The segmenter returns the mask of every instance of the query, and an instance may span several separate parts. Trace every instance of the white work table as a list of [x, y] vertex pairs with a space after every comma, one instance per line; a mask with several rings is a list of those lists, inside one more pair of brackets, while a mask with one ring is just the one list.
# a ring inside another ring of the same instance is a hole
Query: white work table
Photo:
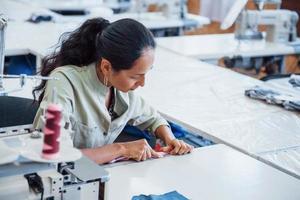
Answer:
[[53, 47], [58, 41], [61, 34], [65, 32], [74, 30], [78, 25], [77, 23], [70, 23], [64, 24], [48, 22], [37, 24], [32, 23], [28, 22], [9, 22], [6, 30], [5, 51], [5, 56], [20, 55], [24, 55], [30, 53], [38, 57], [42, 57], [48, 54], [53, 51]]
[[[178, 123], [186, 127], [191, 131], [199, 134], [218, 143], [224, 143], [250, 155], [256, 158], [264, 160], [259, 154], [266, 152], [273, 153], [300, 146], [300, 116], [295, 112], [288, 111], [278, 106], [270, 105], [260, 101], [251, 99], [244, 95], [244, 90], [254, 86], [264, 84], [264, 82], [237, 73], [230, 70], [212, 65], [172, 53], [158, 47], [154, 67], [150, 72], [146, 81], [146, 85], [138, 91], [146, 100], [170, 120]], [[271, 161], [271, 164], [299, 178], [300, 174], [299, 164], [296, 156], [296, 160], [290, 159], [291, 166], [282, 168], [276, 163]]]
[[158, 46], [178, 54], [203, 60], [216, 60], [226, 56], [232, 57], [233, 56], [242, 56], [246, 57], [265, 56], [296, 54], [294, 47], [284, 44], [267, 42], [264, 40], [254, 40], [248, 41], [244, 40], [240, 42], [234, 38], [234, 34], [230, 33], [228, 34], [216, 34], [202, 35], [184, 36], [176, 37], [158, 38], [156, 39]]
[[8, 23], [12, 22], [22, 22], [26, 21], [30, 19], [32, 15], [46, 15], [51, 16], [53, 21], [57, 23], [75, 23], [79, 24], [90, 18], [98, 17], [102, 17], [107, 18], [113, 14], [112, 10], [108, 8], [100, 6], [93, 6], [96, 1], [90, 2], [87, 1], [85, 6], [75, 5], [67, 1], [52, 2], [51, 5], [54, 7], [51, 9], [60, 9], [58, 8], [70, 10], [75, 9], [88, 9], [89, 13], [85, 15], [73, 16], [65, 16], [54, 12], [49, 9], [51, 8], [47, 8], [47, 2], [49, 3], [50, 1], [45, 2], [43, 1], [11, 0], [1, 0], [0, 12], [3, 16], [9, 20]]
[[199, 148], [195, 149], [193, 153], [182, 156], [169, 156], [164, 158], [126, 165], [115, 166], [111, 168], [105, 168], [110, 174], [110, 179], [105, 185], [104, 200], [126, 199], [130, 199], [135, 195], [146, 194], [144, 195], [157, 194], [163, 194], [175, 190], [189, 199], [230, 200], [286, 200], [296, 200], [300, 199], [300, 181], [282, 172], [228, 147], [224, 145], [215, 145], [207, 147]]
[[[55, 23], [64, 23], [75, 22], [79, 24], [90, 18], [99, 17], [103, 17], [107, 19], [112, 22], [120, 19], [127, 18], [132, 18], [139, 21], [144, 24], [147, 28], [152, 29], [179, 28], [181, 29], [189, 25], [186, 24], [186, 20], [191, 20], [195, 21], [194, 26], [200, 27], [210, 23], [210, 20], [208, 18], [191, 14], [187, 14], [187, 19], [185, 20], [179, 19], [173, 19], [162, 15], [162, 13], [127, 13], [117, 14], [113, 15], [113, 13], [110, 9], [105, 7], [101, 2], [91, 1], [80, 1], [82, 5], [77, 6], [73, 3], [78, 1], [69, 1], [57, 3], [52, 1], [50, 6], [49, 1], [41, 2], [37, 1], [17, 0], [2, 0], [0, 9], [0, 13], [4, 14], [4, 16], [14, 21], [23, 21], [28, 20], [33, 13], [38, 14], [45, 14], [53, 16]], [[89, 10], [90, 14], [79, 16], [64, 16], [53, 12], [46, 8], [53, 9], [64, 9], [69, 10], [81, 8], [81, 9], [85, 8]], [[96, 7], [92, 6], [96, 4]]]
[[[81, 24], [77, 21], [78, 22], [61, 23], [45, 22], [37, 24], [32, 23], [28, 22], [18, 21], [9, 21], [7, 27], [6, 31], [5, 50], [5, 55], [10, 56], [32, 54], [37, 56], [37, 63], [38, 69], [40, 66], [41, 58], [53, 51], [53, 48], [57, 43], [61, 34], [65, 32], [72, 31]], [[154, 15], [148, 14], [150, 15], [143, 15], [140, 21], [145, 24], [149, 27], [156, 27], [161, 28], [165, 26], [169, 27], [176, 26], [183, 26], [182, 21], [180, 25], [178, 20], [173, 20], [174, 24], [164, 20], [159, 20], [161, 16], [156, 16], [157, 20], [154, 19]], [[113, 21], [121, 18], [125, 18], [127, 15], [132, 17], [139, 17], [138, 15], [126, 14], [126, 15], [118, 16], [114, 15], [111, 20]], [[156, 22], [161, 21], [163, 24]]]
[[[3, 0], [2, 5], [0, 8], [0, 13], [4, 13], [4, 15], [10, 19], [7, 24], [5, 47], [5, 55], [8, 56], [32, 54], [37, 56], [38, 68], [42, 57], [46, 55], [53, 50], [53, 46], [57, 43], [60, 35], [65, 32], [73, 30], [81, 24], [89, 16], [77, 17], [79, 16], [74, 17], [62, 16], [55, 13], [49, 10], [32, 5], [27, 5], [21, 2], [10, 0]], [[135, 13], [127, 13], [123, 14], [118, 14], [105, 17], [112, 22], [124, 18], [132, 18], [137, 20], [144, 24], [147, 27], [151, 29], [158, 29], [179, 27], [180, 28], [184, 27], [184, 21], [177, 19], [168, 19], [161, 14], [147, 13], [143, 13], [139, 14]], [[32, 13], [38, 13], [40, 12], [47, 13], [54, 16], [57, 22], [44, 22], [36, 24], [29, 22], [24, 22], [30, 17]], [[195, 19], [198, 21], [198, 25], [201, 26], [209, 23], [209, 19], [199, 16]], [[195, 17], [188, 15], [193, 19]]]
[[82, 10], [94, 7], [102, 6], [104, 5], [102, 0], [63, 0], [65, 1], [57, 0], [17, 0], [15, 1], [22, 2], [36, 6], [54, 10]]
[[292, 172], [297, 175], [298, 179], [300, 176], [300, 147], [298, 144], [298, 146], [285, 149], [278, 150], [274, 152], [267, 152], [261, 153], [259, 154], [259, 158], [263, 160], [272, 165], [275, 165], [287, 172]]
[[[125, 18], [131, 18], [136, 20], [140, 22], [150, 29], [175, 28], [173, 27], [184, 27], [185, 25], [185, 21], [181, 19], [176, 19], [168, 18], [161, 13], [159, 12], [153, 13], [155, 12], [149, 12], [147, 13], [124, 13], [112, 15], [109, 19], [109, 20], [114, 21]], [[201, 27], [210, 23], [210, 20], [207, 18], [202, 16], [198, 16], [191, 14], [187, 14], [187, 20], [190, 19], [195, 20], [197, 27]]]
[[[59, 0], [16, 0], [14, 1], [25, 3], [29, 5], [29, 6], [45, 8], [52, 10], [85, 10], [93, 12], [95, 8], [101, 8], [104, 10], [98, 10], [99, 14], [98, 15], [108, 12], [104, 8], [108, 9], [109, 7], [107, 4], [100, 0], [67, 0], [63, 1]], [[111, 21], [115, 21], [119, 19], [126, 18], [132, 18], [137, 20], [144, 24], [144, 25], [150, 29], [170, 28], [175, 27], [182, 27], [185, 25], [182, 19], [174, 19], [168, 18], [162, 15], [162, 13], [156, 13], [152, 12], [146, 13], [145, 12], [139, 13], [133, 12], [135, 13], [124, 13], [112, 15], [113, 12], [111, 12], [111, 15], [103, 15]], [[209, 24], [210, 20], [206, 17], [196, 15], [188, 14], [187, 17], [189, 19], [193, 19], [197, 21], [199, 27]], [[83, 16], [79, 17], [60, 17], [71, 20], [84, 21], [79, 19], [80, 18], [86, 19], [89, 16]], [[66, 21], [61, 19], [58, 21]]]
[[0, 7], [0, 14], [1, 14], [6, 18], [13, 21], [24, 21], [29, 19], [33, 13], [41, 13], [45, 15], [45, 14], [53, 16], [58, 17], [59, 15], [47, 9], [39, 7], [40, 6], [30, 5], [29, 5], [25, 3], [19, 2], [15, 0], [1, 0]]
[[53, 52], [55, 46], [58, 42], [61, 35], [68, 31], [73, 31], [77, 26], [78, 28], [78, 23], [65, 23], [67, 24], [47, 22], [39, 24], [36, 24], [28, 22], [9, 22], [6, 30], [5, 51], [5, 56], [11, 56], [24, 55], [31, 54], [36, 56], [37, 70], [38, 72], [41, 65], [41, 61], [43, 57]]

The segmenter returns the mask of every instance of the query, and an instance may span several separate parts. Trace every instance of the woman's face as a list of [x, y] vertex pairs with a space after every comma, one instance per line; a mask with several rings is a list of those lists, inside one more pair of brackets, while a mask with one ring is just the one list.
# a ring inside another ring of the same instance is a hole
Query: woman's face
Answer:
[[131, 69], [118, 71], [119, 72], [111, 71], [111, 72], [108, 78], [110, 84], [117, 89], [123, 92], [127, 92], [131, 90], [134, 90], [140, 86], [143, 87], [145, 84], [145, 77], [147, 72], [152, 68], [154, 60], [154, 49], [146, 49], [140, 57], [134, 62], [132, 67], [130, 68]]

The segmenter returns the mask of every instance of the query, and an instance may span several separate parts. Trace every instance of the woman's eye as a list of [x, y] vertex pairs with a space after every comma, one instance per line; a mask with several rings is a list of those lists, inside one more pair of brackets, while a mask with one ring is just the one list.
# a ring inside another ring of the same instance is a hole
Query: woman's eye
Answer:
[[134, 79], [135, 79], [135, 80], [140, 78], [136, 76], [134, 76], [129, 78]]

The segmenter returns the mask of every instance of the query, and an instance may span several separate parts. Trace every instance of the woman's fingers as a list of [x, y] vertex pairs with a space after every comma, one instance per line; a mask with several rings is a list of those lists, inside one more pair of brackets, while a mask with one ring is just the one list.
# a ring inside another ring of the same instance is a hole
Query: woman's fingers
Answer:
[[160, 158], [163, 156], [161, 154], [155, 151], [150, 147], [151, 157], [152, 158]]
[[137, 157], [136, 161], [140, 161], [143, 160], [144, 156], [144, 152], [146, 151], [138, 151], [138, 155], [135, 157]]
[[136, 155], [134, 157], [133, 155], [134, 159], [134, 160], [139, 161], [144, 161], [148, 159], [153, 157], [156, 158], [160, 157], [160, 155], [156, 152], [148, 145], [144, 145], [143, 148], [138, 151], [136, 151]]
[[180, 140], [174, 139], [172, 142], [173, 149], [171, 150], [170, 154], [175, 155], [176, 153], [177, 155], [181, 147], [181, 145], [179, 141]]
[[147, 149], [145, 149], [143, 153], [141, 161], [145, 161], [147, 158]]
[[139, 158], [134, 160], [140, 161], [144, 161], [151, 158], [158, 158], [162, 157], [161, 154], [160, 154], [152, 149], [150, 146], [149, 148], [145, 149], [143, 153], [139, 156], [137, 157]]
[[146, 140], [142, 140], [136, 141], [131, 143], [131, 158], [137, 161], [144, 161], [150, 158], [158, 158], [162, 157], [162, 153], [162, 152], [171, 154], [174, 155], [181, 155], [186, 154], [191, 152], [193, 148], [194, 147], [186, 143], [182, 140], [174, 139], [166, 146], [161, 148], [160, 151], [163, 151], [161, 152], [157, 152], [150, 147]]
[[188, 153], [192, 151], [193, 147], [190, 145], [186, 143], [182, 140], [178, 140], [176, 139], [172, 141], [171, 145], [173, 148], [170, 152], [170, 154], [175, 155], [180, 155]]
[[146, 152], [147, 156], [147, 160], [148, 159], [152, 157], [151, 146], [149, 150], [149, 147]]
[[179, 151], [179, 153], [180, 155], [190, 153], [192, 151], [193, 147], [193, 146], [190, 145], [181, 140], [180, 143], [181, 143], [181, 147]]
[[179, 156], [180, 155], [184, 154], [188, 152], [188, 149], [187, 144], [182, 141], [179, 141], [179, 142], [181, 146], [178, 152]]
[[191, 145], [188, 145], [189, 149], [188, 153], [189, 153], [195, 148]]
[[167, 153], [171, 153], [169, 152], [173, 149], [172, 148], [171, 146], [163, 146], [165, 147], [161, 147], [159, 151]]

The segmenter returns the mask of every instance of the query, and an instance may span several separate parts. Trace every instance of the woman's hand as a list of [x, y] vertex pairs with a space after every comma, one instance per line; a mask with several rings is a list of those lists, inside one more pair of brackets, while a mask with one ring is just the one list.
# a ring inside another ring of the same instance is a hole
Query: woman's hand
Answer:
[[140, 139], [142, 140], [131, 141], [133, 142], [120, 143], [123, 145], [124, 149], [124, 156], [129, 159], [132, 159], [138, 161], [142, 161], [146, 160], [150, 158], [157, 158], [161, 157], [161, 155], [153, 150], [145, 139]]
[[193, 146], [190, 145], [184, 142], [183, 140], [173, 139], [167, 143], [167, 146], [161, 148], [162, 151], [165, 152], [166, 152], [172, 155], [181, 155], [189, 153], [193, 150]]

